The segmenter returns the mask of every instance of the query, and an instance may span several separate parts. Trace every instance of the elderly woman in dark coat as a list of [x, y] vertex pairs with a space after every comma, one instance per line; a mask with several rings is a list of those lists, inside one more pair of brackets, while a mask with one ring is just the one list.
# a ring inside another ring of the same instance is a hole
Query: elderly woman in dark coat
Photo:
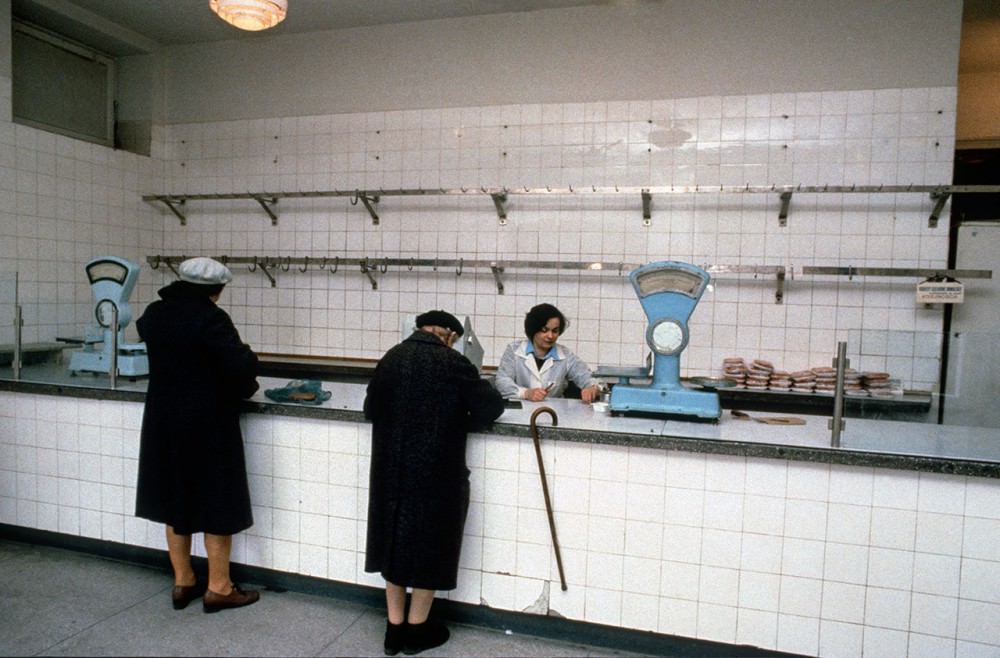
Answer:
[[[136, 516], [165, 524], [168, 550], [175, 577], [172, 598], [174, 609], [181, 609], [204, 594], [203, 608], [207, 612], [251, 604], [259, 598], [259, 592], [241, 589], [230, 581], [229, 562], [233, 535], [253, 525], [239, 416], [239, 402], [257, 390], [255, 353], [243, 343], [228, 314], [216, 305], [224, 285], [233, 278], [227, 267], [207, 257], [185, 260], [179, 267], [180, 280], [159, 290], [160, 300], [151, 303], [136, 323], [139, 336], [145, 341], [151, 366], [141, 433], [136, 506]], [[203, 532], [209, 571], [207, 583], [196, 578], [191, 562], [191, 534]]]
[[[384, 648], [389, 656], [404, 650], [408, 655], [443, 643], [450, 637], [446, 626], [427, 620], [435, 591], [455, 589], [464, 526], [469, 502], [469, 472], [465, 460], [467, 431], [488, 425], [504, 411], [503, 399], [464, 356], [451, 347], [464, 329], [455, 317], [443, 311], [431, 311], [417, 317], [417, 331], [382, 357], [369, 383], [364, 406], [365, 416], [373, 421], [366, 557], [365, 571], [380, 572], [385, 579], [388, 619]], [[407, 587], [413, 590], [408, 615], [405, 611]]]

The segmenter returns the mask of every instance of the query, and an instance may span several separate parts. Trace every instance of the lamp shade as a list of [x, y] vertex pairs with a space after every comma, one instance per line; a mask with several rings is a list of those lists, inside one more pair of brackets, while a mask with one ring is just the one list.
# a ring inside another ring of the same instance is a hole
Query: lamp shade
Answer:
[[287, 0], [209, 0], [210, 9], [227, 22], [240, 29], [251, 31], [257, 31], [270, 28], [278, 24], [285, 18], [287, 10]]

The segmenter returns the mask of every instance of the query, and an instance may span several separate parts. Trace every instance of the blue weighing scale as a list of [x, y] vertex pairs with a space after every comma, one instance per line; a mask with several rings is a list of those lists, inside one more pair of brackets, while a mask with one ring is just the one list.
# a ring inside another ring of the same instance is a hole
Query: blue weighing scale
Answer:
[[646, 340], [654, 354], [652, 382], [647, 385], [617, 384], [611, 389], [609, 408], [613, 414], [646, 414], [691, 417], [704, 420], [717, 420], [721, 414], [719, 398], [715, 391], [695, 390], [683, 386], [680, 381], [679, 357], [689, 341], [688, 320], [709, 282], [711, 276], [700, 268], [687, 263], [672, 261], [660, 261], [644, 265], [631, 272], [629, 277], [649, 322], [646, 332]]
[[[111, 369], [115, 334], [117, 330], [117, 359], [118, 373], [124, 376], [136, 377], [149, 375], [149, 366], [145, 343], [126, 343], [124, 330], [132, 318], [132, 310], [128, 300], [136, 284], [140, 269], [137, 264], [119, 257], [107, 256], [94, 259], [86, 264], [85, 269], [96, 300], [95, 315], [98, 326], [87, 330], [83, 349], [72, 352], [69, 368], [72, 375], [78, 372], [109, 373]], [[113, 308], [117, 308], [117, 328], [113, 328]]]

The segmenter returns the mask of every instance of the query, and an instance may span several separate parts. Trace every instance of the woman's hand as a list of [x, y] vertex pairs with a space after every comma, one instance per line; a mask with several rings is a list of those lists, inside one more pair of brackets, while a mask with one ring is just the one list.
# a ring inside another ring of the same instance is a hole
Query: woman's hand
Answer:
[[524, 399], [537, 402], [546, 399], [549, 389], [545, 388], [529, 388], [524, 391]]
[[600, 387], [595, 385], [585, 388], [581, 390], [581, 398], [584, 403], [591, 403], [598, 399], [601, 392]]

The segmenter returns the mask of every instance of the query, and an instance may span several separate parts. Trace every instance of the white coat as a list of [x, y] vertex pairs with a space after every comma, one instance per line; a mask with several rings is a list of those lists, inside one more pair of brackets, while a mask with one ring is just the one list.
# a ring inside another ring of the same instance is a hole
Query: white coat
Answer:
[[549, 397], [562, 397], [569, 380], [581, 389], [600, 384], [587, 364], [568, 349], [558, 344], [553, 346], [540, 368], [536, 365], [534, 352], [529, 352], [530, 340], [519, 340], [508, 345], [502, 357], [495, 376], [495, 387], [506, 399], [522, 399], [526, 390], [530, 388], [544, 388], [552, 383]]

